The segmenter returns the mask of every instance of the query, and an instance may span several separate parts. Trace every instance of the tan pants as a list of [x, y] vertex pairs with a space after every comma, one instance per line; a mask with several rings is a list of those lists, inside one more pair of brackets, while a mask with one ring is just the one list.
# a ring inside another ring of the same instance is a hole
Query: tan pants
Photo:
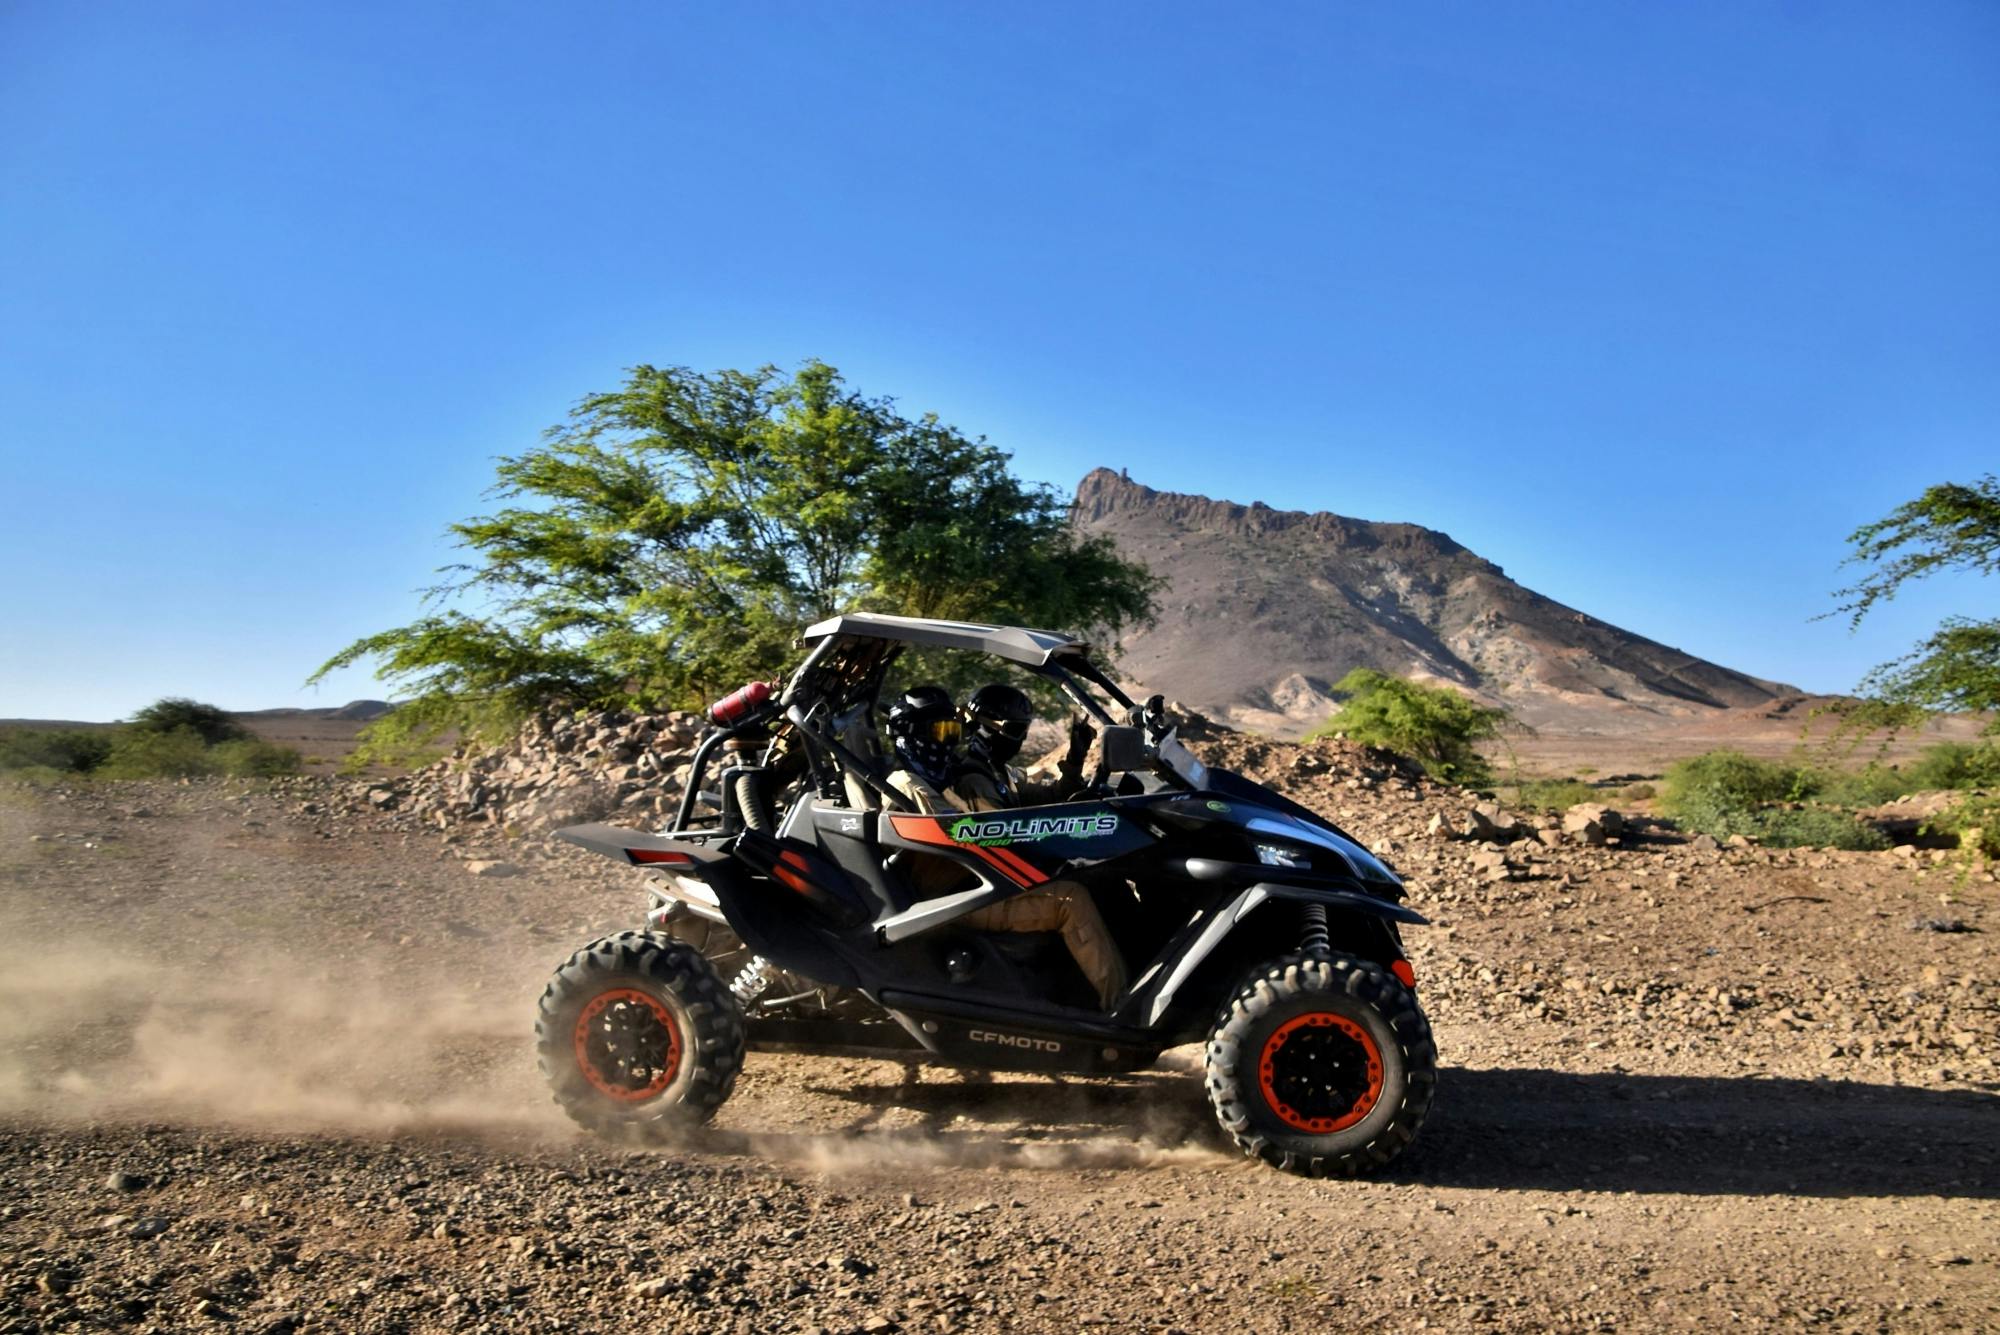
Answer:
[[1059, 931], [1079, 967], [1098, 992], [1101, 1003], [1107, 1011], [1127, 987], [1127, 971], [1121, 955], [1088, 892], [1083, 887], [1058, 880], [965, 915], [958, 921], [976, 930], [1015, 932]]

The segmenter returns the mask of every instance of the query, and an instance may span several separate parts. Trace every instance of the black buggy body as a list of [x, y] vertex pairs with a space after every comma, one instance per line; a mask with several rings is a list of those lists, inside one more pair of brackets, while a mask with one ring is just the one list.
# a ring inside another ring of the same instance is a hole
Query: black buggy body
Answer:
[[[1048, 631], [851, 613], [812, 626], [801, 638], [809, 653], [787, 682], [752, 685], [718, 706], [694, 758], [676, 823], [660, 834], [590, 824], [560, 831], [560, 837], [653, 874], [646, 928], [596, 942], [573, 955], [544, 994], [539, 1029], [543, 1065], [564, 1108], [587, 1126], [628, 1135], [701, 1121], [728, 1095], [745, 1049], [888, 1054], [970, 1067], [1101, 1074], [1144, 1068], [1169, 1046], [1205, 1042], [1208, 1093], [1224, 1129], [1246, 1150], [1283, 1169], [1316, 1175], [1365, 1171], [1389, 1162], [1415, 1135], [1435, 1087], [1434, 1052], [1399, 928], [1422, 923], [1393, 872], [1334, 824], [1265, 787], [1202, 763], [1178, 740], [1158, 698], [1136, 705], [1092, 661], [1084, 642]], [[1100, 765], [1079, 800], [1000, 811], [921, 814], [890, 786], [875, 714], [888, 667], [908, 648], [990, 655], [1049, 681], [1098, 724]], [[962, 920], [979, 909], [1058, 881], [1088, 892], [1130, 967], [1130, 987], [1102, 1006], [1055, 935], [975, 931]], [[945, 892], [918, 897], [910, 870], [937, 858], [957, 865]]]

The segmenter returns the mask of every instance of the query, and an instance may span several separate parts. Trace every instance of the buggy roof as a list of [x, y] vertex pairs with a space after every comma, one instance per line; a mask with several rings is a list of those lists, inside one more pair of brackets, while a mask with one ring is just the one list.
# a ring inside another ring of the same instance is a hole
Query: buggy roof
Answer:
[[1088, 644], [1072, 635], [1059, 632], [967, 622], [923, 619], [868, 613], [849, 613], [818, 622], [803, 632], [801, 639], [809, 644], [834, 636], [874, 639], [990, 654], [1025, 665], [1043, 667], [1056, 657], [1079, 657], [1088, 654]]

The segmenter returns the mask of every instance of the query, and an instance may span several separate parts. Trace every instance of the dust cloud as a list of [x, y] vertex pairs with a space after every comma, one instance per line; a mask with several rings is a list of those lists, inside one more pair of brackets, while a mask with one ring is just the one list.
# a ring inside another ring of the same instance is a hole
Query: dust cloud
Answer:
[[[0, 1115], [57, 1121], [115, 1121], [217, 1126], [252, 1131], [382, 1136], [445, 1134], [572, 1143], [584, 1137], [554, 1108], [535, 1066], [530, 1032], [534, 993], [490, 997], [443, 976], [415, 979], [388, 960], [325, 962], [245, 948], [258, 964], [224, 961], [198, 968], [135, 948], [108, 948], [103, 936], [29, 947], [10, 933], [0, 950]], [[1216, 1160], [1220, 1151], [1196, 1127], [1200, 1089], [1176, 1089], [1170, 1114], [1143, 1093], [1110, 1094], [1073, 1084], [1065, 1096], [1033, 1077], [966, 1092], [962, 1114], [952, 1100], [952, 1077], [926, 1067], [927, 1081], [913, 1091], [942, 1111], [934, 1125], [832, 1129], [801, 1087], [841, 1079], [833, 1059], [753, 1054], [757, 1079], [742, 1086], [715, 1126], [690, 1131], [648, 1151], [741, 1156], [835, 1175], [975, 1168], [1027, 1170], [1134, 1169]], [[898, 1094], [880, 1087], [869, 1090], [878, 1112], [893, 1111]], [[1184, 1055], [1170, 1052], [1163, 1064], [1187, 1084]]]
[[0, 945], [0, 1112], [60, 1120], [103, 1119], [215, 1124], [238, 1128], [387, 1134], [427, 1128], [481, 1130], [556, 1130], [563, 1126], [537, 1082], [522, 1019], [533, 1011], [517, 997], [498, 1007], [442, 984], [426, 986], [382, 968], [346, 968], [337, 974], [310, 960], [257, 953], [261, 966], [225, 962], [197, 969], [140, 953], [144, 943], [109, 950], [102, 935], [60, 944]]

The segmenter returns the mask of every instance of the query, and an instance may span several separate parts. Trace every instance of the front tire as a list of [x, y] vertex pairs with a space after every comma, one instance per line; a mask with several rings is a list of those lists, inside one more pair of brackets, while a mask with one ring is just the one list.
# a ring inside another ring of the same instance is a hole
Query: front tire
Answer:
[[1224, 1010], [1210, 1036], [1205, 1061], [1207, 1092], [1221, 1126], [1242, 1151], [1282, 1170], [1310, 1177], [1353, 1176], [1386, 1167], [1414, 1138], [1430, 1106], [1436, 1085], [1435, 1050], [1430, 1030], [1412, 992], [1379, 965], [1344, 955], [1291, 955], [1256, 970]]
[[595, 942], [576, 952], [554, 975], [540, 1000], [536, 1030], [540, 1066], [558, 1104], [576, 1122], [596, 1132], [627, 1140], [651, 1140], [706, 1121], [730, 1094], [742, 1063], [745, 1041], [741, 1009], [708, 961], [688, 944], [657, 934], [629, 931]]

